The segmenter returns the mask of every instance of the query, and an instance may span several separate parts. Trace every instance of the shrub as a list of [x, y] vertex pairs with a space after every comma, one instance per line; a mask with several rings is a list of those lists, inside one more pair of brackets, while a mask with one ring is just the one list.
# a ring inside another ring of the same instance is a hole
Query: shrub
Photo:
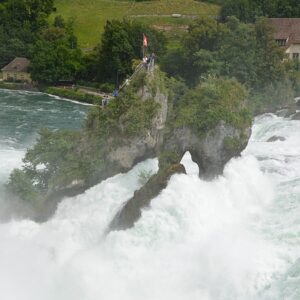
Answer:
[[115, 87], [113, 84], [109, 83], [104, 83], [100, 85], [100, 90], [105, 93], [110, 93], [114, 91]]
[[179, 163], [181, 159], [181, 158], [178, 154], [178, 153], [171, 151], [165, 151], [160, 155], [159, 160], [159, 168], [162, 169], [166, 169], [171, 165], [175, 165]]
[[15, 169], [11, 174], [7, 186], [8, 191], [9, 191], [17, 195], [24, 200], [29, 203], [33, 203], [37, 200], [38, 200], [40, 195], [34, 187], [31, 180], [30, 179], [24, 171], [22, 170]]
[[196, 133], [200, 135], [213, 128], [222, 120], [238, 128], [245, 128], [251, 124], [251, 116], [248, 110], [244, 108], [245, 104], [245, 100], [247, 93], [244, 87], [235, 80], [227, 79], [220, 79], [211, 77], [194, 89], [189, 91], [185, 96], [179, 106], [175, 125], [179, 127], [186, 126], [190, 126], [194, 131]]

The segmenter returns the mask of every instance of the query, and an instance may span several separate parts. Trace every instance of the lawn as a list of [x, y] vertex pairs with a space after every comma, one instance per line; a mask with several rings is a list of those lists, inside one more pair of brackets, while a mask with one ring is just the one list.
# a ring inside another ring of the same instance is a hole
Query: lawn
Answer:
[[[56, 0], [55, 5], [57, 9], [56, 15], [61, 15], [67, 19], [72, 17], [75, 22], [75, 30], [78, 37], [80, 46], [85, 49], [93, 48], [98, 43], [105, 24], [107, 20], [111, 19], [134, 18], [150, 24], [163, 25], [173, 24], [173, 26], [188, 24], [191, 22], [190, 16], [215, 16], [218, 12], [218, 6], [212, 4], [191, 0], [158, 0], [143, 2], [124, 1], [102, 0]], [[173, 14], [189, 15], [187, 17], [175, 18], [167, 17]]]

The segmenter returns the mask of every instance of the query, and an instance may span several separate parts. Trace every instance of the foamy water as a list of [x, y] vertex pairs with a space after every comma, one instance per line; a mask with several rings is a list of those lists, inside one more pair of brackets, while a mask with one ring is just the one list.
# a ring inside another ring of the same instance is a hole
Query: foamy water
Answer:
[[[139, 174], [142, 170], [157, 172], [157, 160], [147, 160], [126, 174], [120, 174], [101, 183], [79, 196], [63, 199], [54, 216], [46, 223], [38, 224], [29, 220], [11, 221], [0, 225], [0, 299], [11, 300], [94, 300], [98, 299], [113, 300], [170, 300], [182, 300], [283, 299], [295, 300], [300, 298], [300, 139], [299, 134], [300, 122], [279, 118], [272, 115], [266, 115], [256, 119], [250, 142], [242, 157], [231, 160], [227, 165], [222, 176], [210, 182], [200, 180], [197, 175], [197, 168], [191, 161], [188, 154], [183, 159], [189, 174], [174, 175], [165, 190], [151, 202], [151, 206], [143, 210], [142, 217], [131, 230], [106, 233], [107, 226], [125, 201], [140, 187]], [[284, 136], [287, 140], [269, 143], [265, 140], [274, 135]], [[12, 149], [11, 155], [19, 159], [19, 154]], [[15, 167], [15, 163], [8, 163], [8, 167]]]

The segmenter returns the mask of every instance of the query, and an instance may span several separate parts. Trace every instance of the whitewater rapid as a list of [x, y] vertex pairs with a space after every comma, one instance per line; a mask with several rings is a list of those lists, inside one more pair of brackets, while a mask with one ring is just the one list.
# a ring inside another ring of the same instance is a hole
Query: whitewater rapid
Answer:
[[[107, 233], [107, 226], [125, 201], [141, 186], [139, 175], [142, 171], [156, 172], [158, 167], [156, 158], [139, 164], [130, 172], [112, 177], [76, 197], [63, 199], [55, 214], [48, 222], [41, 224], [28, 220], [13, 220], [0, 224], [0, 299], [7, 300], [159, 300], [231, 300], [235, 299], [294, 300], [300, 298], [300, 122], [269, 115], [256, 118], [251, 139], [241, 158], [232, 159], [226, 166], [224, 175], [210, 182], [200, 180], [197, 175], [197, 167], [192, 163], [188, 154], [183, 159], [189, 174], [173, 175], [166, 189], [151, 202], [151, 206], [143, 211], [141, 219], [130, 230]], [[265, 142], [273, 135], [285, 137], [285, 141]], [[12, 147], [11, 157], [16, 155]], [[0, 160], [3, 161], [2, 153], [0, 150]]]

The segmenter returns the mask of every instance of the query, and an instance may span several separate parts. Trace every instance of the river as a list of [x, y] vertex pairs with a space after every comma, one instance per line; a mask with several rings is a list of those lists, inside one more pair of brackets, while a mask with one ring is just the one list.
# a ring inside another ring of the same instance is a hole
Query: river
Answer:
[[[224, 175], [210, 182], [200, 180], [197, 175], [197, 168], [191, 161], [188, 154], [182, 159], [189, 173], [172, 176], [167, 188], [151, 202], [151, 207], [143, 211], [141, 218], [132, 229], [106, 234], [107, 226], [123, 203], [140, 187], [139, 175], [141, 171], [157, 171], [157, 159], [151, 159], [139, 164], [130, 172], [112, 177], [76, 197], [66, 198], [61, 202], [54, 216], [47, 222], [40, 224], [24, 219], [13, 219], [0, 223], [0, 299], [9, 300], [197, 300], [300, 300], [300, 121], [294, 121], [267, 114], [256, 118], [249, 144], [240, 157], [231, 160], [225, 167]], [[35, 93], [11, 92], [0, 90], [0, 182], [4, 184], [13, 168], [20, 166], [26, 148], [33, 145], [39, 127], [79, 129], [87, 110], [86, 106]], [[285, 141], [265, 142], [273, 135], [285, 137]], [[0, 199], [2, 214], [9, 205], [9, 199]]]

